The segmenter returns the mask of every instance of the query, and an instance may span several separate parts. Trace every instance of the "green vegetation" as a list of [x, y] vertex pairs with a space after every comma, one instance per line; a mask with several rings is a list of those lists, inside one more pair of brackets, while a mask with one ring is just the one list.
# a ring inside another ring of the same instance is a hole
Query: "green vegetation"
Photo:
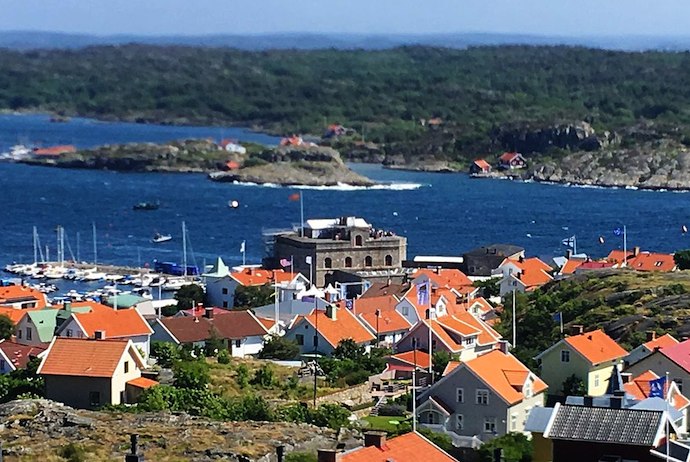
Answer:
[[3, 314], [4, 315], [0, 315], [0, 339], [9, 339], [13, 335], [15, 330], [15, 326], [11, 319], [7, 316]]
[[674, 260], [676, 264], [680, 270], [685, 270], [690, 269], [690, 249], [688, 249], [679, 251], [674, 254]]
[[411, 424], [408, 419], [394, 416], [387, 416], [383, 415], [375, 416], [370, 415], [363, 418], [364, 421], [368, 422], [367, 430], [383, 431], [393, 436], [405, 433], [411, 431]]
[[86, 451], [80, 446], [73, 443], [69, 443], [58, 450], [58, 455], [69, 462], [86, 462], [87, 458]]
[[532, 443], [525, 435], [518, 433], [508, 433], [508, 434], [495, 438], [481, 446], [482, 447], [478, 450], [480, 462], [492, 462], [495, 460], [493, 456], [494, 449], [502, 449], [502, 456], [501, 460], [507, 462], [532, 462]]
[[[196, 284], [188, 284], [183, 286], [175, 293], [174, 298], [178, 301], [177, 306], [173, 308], [177, 311], [189, 309], [195, 307], [195, 304], [203, 303], [205, 299], [205, 294], [203, 288]], [[169, 314], [163, 313], [164, 315], [169, 316]]]
[[328, 383], [336, 387], [342, 387], [360, 384], [366, 381], [370, 375], [381, 373], [385, 368], [385, 356], [389, 355], [391, 351], [387, 349], [377, 348], [372, 348], [367, 355], [363, 346], [357, 345], [352, 339], [346, 339], [341, 341], [333, 352], [332, 358], [320, 358], [319, 364], [326, 375]]
[[41, 361], [39, 358], [33, 358], [27, 365], [26, 369], [19, 369], [8, 374], [4, 374], [0, 375], [0, 402], [3, 403], [19, 398], [39, 398], [44, 396], [45, 392], [44, 388], [45, 384], [44, 379], [36, 373]]
[[234, 307], [238, 309], [245, 309], [259, 307], [267, 305], [273, 302], [274, 290], [270, 285], [256, 286], [246, 286], [238, 285], [235, 291]]
[[[361, 138], [383, 144], [388, 152], [414, 157], [427, 154], [461, 161], [502, 148], [493, 142], [501, 127], [514, 124], [551, 124], [561, 121], [587, 121], [597, 129], [620, 130], [647, 119], [680, 140], [690, 139], [690, 92], [685, 77], [690, 69], [690, 56], [686, 53], [648, 52], [640, 53], [618, 52], [570, 47], [537, 47], [521, 46], [483, 47], [460, 50], [413, 46], [381, 51], [290, 50], [249, 52], [226, 49], [129, 45], [117, 47], [90, 47], [82, 50], [18, 51], [0, 50], [4, 71], [0, 77], [0, 108], [15, 110], [45, 110], [103, 118], [188, 123], [235, 123], [258, 126], [281, 134], [292, 132], [322, 133], [327, 123], [339, 122], [358, 131], [345, 145]], [[419, 119], [442, 118], [440, 126], [422, 125]]]
[[266, 342], [258, 357], [264, 359], [291, 360], [297, 357], [299, 353], [299, 347], [295, 341], [278, 336], [272, 336], [270, 340]]

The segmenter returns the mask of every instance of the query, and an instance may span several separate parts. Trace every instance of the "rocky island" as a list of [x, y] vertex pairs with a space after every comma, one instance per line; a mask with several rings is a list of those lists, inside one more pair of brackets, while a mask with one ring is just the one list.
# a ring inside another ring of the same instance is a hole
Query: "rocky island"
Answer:
[[262, 184], [325, 186], [344, 184], [359, 186], [369, 186], [376, 183], [350, 170], [334, 148], [307, 145], [303, 146], [267, 147], [256, 145], [249, 145], [240, 152], [229, 152], [210, 140], [185, 140], [159, 144], [151, 143], [135, 143], [120, 145], [109, 145], [47, 157], [32, 156], [24, 161], [31, 164], [68, 168], [99, 169], [132, 172], [187, 172], [208, 173], [211, 180], [222, 182], [248, 182]]

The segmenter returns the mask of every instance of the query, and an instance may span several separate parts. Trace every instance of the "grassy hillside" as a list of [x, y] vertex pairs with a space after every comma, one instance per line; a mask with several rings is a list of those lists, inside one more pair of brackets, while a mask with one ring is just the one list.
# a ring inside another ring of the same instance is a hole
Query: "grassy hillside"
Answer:
[[[516, 309], [518, 322], [516, 355], [532, 367], [536, 366], [532, 358], [561, 338], [559, 324], [552, 318], [555, 313], [562, 312], [566, 335], [571, 326], [581, 324], [587, 331], [600, 327], [629, 351], [645, 341], [645, 332], [652, 330], [660, 334], [668, 332], [679, 339], [690, 335], [690, 272], [685, 271], [673, 273], [647, 273], [608, 270], [580, 275], [552, 283], [529, 295], [521, 295], [517, 297]], [[509, 340], [512, 336], [511, 301], [507, 300], [498, 330]]]
[[[500, 148], [492, 144], [492, 132], [506, 124], [536, 125], [586, 120], [598, 130], [619, 130], [645, 120], [653, 120], [656, 128], [683, 138], [690, 119], [690, 89], [685, 78], [690, 70], [690, 54], [657, 52], [631, 53], [564, 47], [487, 47], [459, 50], [419, 47], [408, 47], [378, 51], [288, 51], [245, 52], [236, 50], [131, 45], [116, 47], [96, 47], [73, 51], [61, 50], [21, 52], [0, 50], [3, 71], [0, 75], [0, 109], [37, 109], [107, 118], [178, 123], [232, 123], [254, 125], [280, 133], [293, 132], [321, 133], [327, 123], [340, 122], [357, 130], [365, 139], [390, 144], [390, 152], [398, 152], [401, 146], [410, 146], [410, 152], [417, 152], [416, 144], [431, 145], [440, 156], [458, 159]], [[441, 116], [444, 122], [440, 131], [422, 127], [418, 120]]]

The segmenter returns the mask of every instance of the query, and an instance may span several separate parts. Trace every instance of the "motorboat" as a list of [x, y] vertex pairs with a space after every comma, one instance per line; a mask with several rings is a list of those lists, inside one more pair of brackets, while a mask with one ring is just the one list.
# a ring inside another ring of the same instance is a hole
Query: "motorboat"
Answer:
[[177, 291], [185, 285], [189, 284], [185, 278], [168, 278], [167, 282], [162, 285], [162, 290], [167, 291]]
[[156, 210], [160, 207], [160, 203], [158, 202], [139, 202], [133, 206], [133, 210]]
[[172, 240], [172, 236], [168, 234], [169, 235], [165, 235], [158, 233], [156, 233], [151, 240], [152, 243], [161, 243], [166, 242]]

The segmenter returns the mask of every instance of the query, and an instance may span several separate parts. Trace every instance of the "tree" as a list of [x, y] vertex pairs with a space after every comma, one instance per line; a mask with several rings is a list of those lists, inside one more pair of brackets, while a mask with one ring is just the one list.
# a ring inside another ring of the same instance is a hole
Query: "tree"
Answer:
[[501, 448], [503, 452], [503, 456], [502, 460], [506, 462], [532, 462], [532, 444], [526, 436], [520, 433], [509, 433], [493, 439], [481, 446], [479, 450], [479, 456], [480, 462], [494, 462], [493, 453], [496, 448]]
[[218, 354], [217, 356], [217, 360], [219, 364], [229, 364], [230, 362], [230, 355], [227, 349], [221, 349]]
[[274, 335], [270, 339], [264, 346], [257, 356], [260, 358], [266, 359], [287, 360], [294, 359], [299, 353], [299, 347], [295, 341]]
[[188, 309], [195, 307], [195, 304], [203, 303], [205, 299], [204, 289], [200, 286], [196, 284], [188, 284], [183, 286], [175, 293], [174, 297], [177, 301], [177, 311]]
[[251, 383], [265, 388], [269, 388], [273, 385], [274, 381], [274, 372], [272, 368], [269, 364], [263, 364], [262, 366], [255, 370], [254, 376]]
[[241, 389], [245, 388], [249, 383], [249, 372], [248, 367], [244, 364], [240, 364], [236, 370], [236, 375], [235, 380], [238, 385]]
[[441, 377], [447, 365], [450, 361], [451, 357], [450, 353], [444, 350], [434, 351], [432, 356], [433, 370], [436, 377]]
[[274, 290], [270, 285], [254, 286], [243, 286], [239, 285], [235, 290], [234, 307], [246, 309], [268, 305], [273, 302]]
[[564, 380], [562, 389], [563, 395], [568, 396], [584, 396], [586, 393], [586, 388], [583, 380], [573, 374]]
[[332, 357], [337, 359], [344, 360], [348, 359], [352, 361], [357, 362], [361, 360], [365, 353], [365, 350], [363, 346], [359, 345], [352, 339], [344, 339], [339, 342], [337, 346], [332, 353]]
[[677, 251], [674, 255], [674, 261], [680, 270], [685, 270], [690, 269], [690, 248], [685, 250]]
[[195, 361], [182, 361], [175, 364], [173, 368], [174, 378], [174, 386], [181, 388], [196, 389], [201, 390], [205, 389], [210, 379], [209, 372], [209, 368], [205, 361], [201, 360], [197, 360]]
[[174, 362], [180, 359], [180, 352], [178, 347], [174, 344], [170, 342], [154, 341], [151, 344], [151, 356], [156, 358], [158, 365], [165, 368], [173, 367], [172, 366]]
[[483, 281], [475, 281], [473, 284], [474, 287], [480, 288], [480, 292], [483, 298], [487, 298], [500, 295], [500, 278], [491, 278]]
[[15, 330], [15, 326], [11, 319], [6, 315], [2, 314], [0, 317], [0, 338], [5, 339], [9, 339], [13, 335]]

